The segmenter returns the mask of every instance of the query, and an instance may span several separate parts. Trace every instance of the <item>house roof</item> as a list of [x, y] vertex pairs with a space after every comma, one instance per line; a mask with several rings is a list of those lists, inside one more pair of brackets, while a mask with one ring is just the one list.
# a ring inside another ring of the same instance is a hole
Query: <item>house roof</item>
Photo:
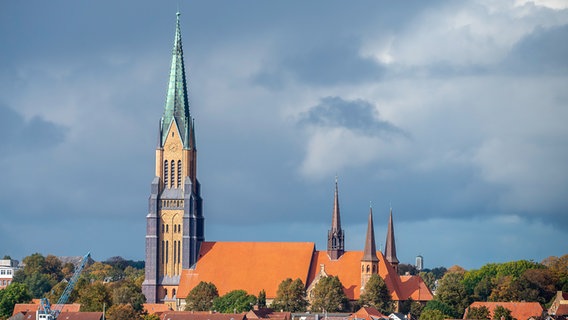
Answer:
[[[12, 315], [15, 315], [20, 312], [25, 313], [31, 312], [35, 313], [38, 309], [40, 307], [39, 300], [40, 299], [34, 299], [33, 302], [35, 303], [28, 303], [16, 304], [13, 311]], [[81, 304], [74, 303], [72, 304], [65, 304], [62, 309], [61, 312], [79, 312]], [[53, 305], [52, 304], [51, 309], [55, 309], [57, 305]]]
[[257, 295], [263, 288], [268, 299], [274, 299], [279, 283], [288, 278], [294, 279], [299, 278], [306, 284], [312, 256], [315, 249], [314, 243], [302, 242], [202, 242], [198, 262], [194, 269], [186, 269], [182, 270], [177, 297], [185, 297], [200, 281], [213, 282], [217, 288], [219, 295], [223, 295], [230, 291], [241, 288], [251, 294]]
[[154, 304], [148, 303], [144, 304], [143, 305], [143, 309], [147, 311], [150, 314], [154, 314], [169, 311], [171, 311], [171, 309], [169, 305], [161, 303], [156, 303]]
[[557, 309], [555, 313], [556, 316], [563, 316], [568, 315], [568, 304], [560, 304]]
[[384, 315], [377, 310], [376, 308], [372, 307], [362, 307], [356, 312], [352, 314], [349, 318], [351, 320], [356, 319], [360, 319], [373, 320], [381, 318], [386, 319], [388, 319], [388, 316]]
[[[100, 320], [104, 317], [102, 312], [61, 312], [57, 319], [60, 320]], [[16, 313], [9, 319], [36, 320], [36, 314], [35, 310], [27, 312], [25, 311]]]
[[[469, 306], [478, 308], [484, 306], [488, 309], [492, 319], [494, 310], [497, 306], [501, 306], [511, 311], [511, 315], [518, 320], [526, 320], [532, 317], [536, 317], [541, 316], [544, 309], [542, 307], [538, 302], [474, 302]], [[467, 313], [467, 309], [464, 315], [464, 319], [466, 319]]]
[[190, 311], [169, 311], [163, 313], [160, 317], [161, 320], [246, 320], [245, 313], [237, 314], [210, 313], [194, 313]]

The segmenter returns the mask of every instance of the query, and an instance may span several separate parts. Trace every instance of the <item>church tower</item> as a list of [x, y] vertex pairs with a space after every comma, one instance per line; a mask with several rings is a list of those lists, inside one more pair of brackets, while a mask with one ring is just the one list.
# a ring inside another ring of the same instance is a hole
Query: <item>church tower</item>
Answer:
[[200, 193], [200, 184], [196, 177], [197, 167], [197, 156], [194, 120], [190, 114], [179, 19], [180, 13], [178, 12], [170, 73], [164, 112], [159, 125], [157, 146], [155, 154], [155, 177], [151, 184], [151, 193], [149, 199], [149, 210], [147, 216], [145, 271], [145, 279], [142, 289], [148, 303], [174, 302], [182, 268], [189, 269], [197, 260], [200, 245], [204, 238], [204, 220], [202, 212], [202, 199]]
[[327, 251], [329, 256], [331, 260], [337, 260], [343, 255], [344, 251], [344, 232], [341, 226], [339, 206], [338, 195], [338, 185], [337, 178], [336, 176], [335, 185], [334, 204], [333, 208], [332, 217], [332, 223], [331, 228], [328, 232], [328, 240]]
[[373, 221], [372, 210], [371, 206], [369, 213], [368, 222], [368, 226], [363, 254], [363, 258], [361, 260], [361, 292], [363, 292], [366, 284], [370, 278], [372, 274], [378, 274], [379, 260], [376, 254], [376, 247], [375, 242]]
[[386, 240], [385, 245], [385, 252], [384, 254], [386, 259], [393, 267], [396, 272], [398, 272], [398, 267], [399, 261], [396, 255], [396, 249], [394, 231], [393, 221], [392, 208], [390, 210], [390, 215], [389, 220]]

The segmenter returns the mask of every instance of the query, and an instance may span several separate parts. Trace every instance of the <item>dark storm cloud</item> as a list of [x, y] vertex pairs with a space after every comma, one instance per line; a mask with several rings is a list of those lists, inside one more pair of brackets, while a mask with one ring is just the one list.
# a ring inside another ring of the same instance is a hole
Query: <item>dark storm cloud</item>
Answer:
[[38, 116], [35, 116], [29, 120], [25, 120], [23, 116], [10, 108], [0, 104], [0, 135], [2, 138], [0, 141], [0, 152], [23, 152], [27, 151], [32, 152], [43, 149], [52, 147], [64, 142], [67, 128], [45, 120]]
[[312, 108], [307, 112], [300, 116], [299, 123], [304, 125], [309, 124], [320, 126], [342, 127], [369, 135], [377, 135], [383, 133], [393, 133], [405, 135], [404, 131], [396, 126], [387, 121], [377, 119], [376, 111], [374, 105], [362, 99], [354, 100], [345, 100], [340, 97], [326, 97], [321, 99], [320, 103]]
[[273, 66], [269, 66], [254, 76], [253, 82], [270, 88], [279, 88], [288, 77], [298, 81], [310, 84], [323, 86], [341, 84], [357, 84], [365, 82], [381, 80], [386, 68], [370, 57], [364, 57], [359, 54], [360, 41], [353, 39], [332, 39], [334, 40], [312, 47], [303, 45], [297, 47], [302, 49], [282, 58]]
[[564, 74], [568, 73], [568, 24], [562, 26], [547, 28], [538, 28], [532, 33], [524, 38], [516, 44], [505, 61], [505, 67], [515, 73], [541, 73]]

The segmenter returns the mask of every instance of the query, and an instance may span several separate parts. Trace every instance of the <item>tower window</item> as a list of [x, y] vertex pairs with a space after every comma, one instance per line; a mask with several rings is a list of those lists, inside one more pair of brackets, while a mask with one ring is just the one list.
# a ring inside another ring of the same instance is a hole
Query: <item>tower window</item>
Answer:
[[167, 240], [165, 246], [166, 246], [165, 255], [165, 263], [167, 264], [169, 260], [169, 243]]
[[169, 225], [166, 224], [165, 227], [165, 232], [168, 233], [169, 231]]
[[181, 262], [181, 241], [178, 241], [178, 259], [177, 257], [178, 263]]
[[164, 163], [164, 187], [165, 189], [168, 185], [168, 160], [165, 160]]
[[174, 241], [173, 244], [174, 245], [173, 248], [173, 263], [176, 264], [177, 260], [176, 261], [177, 257], [177, 241]]
[[181, 160], [178, 160], [177, 167], [177, 187], [179, 188], [181, 184], [181, 175], [182, 177], [181, 171], [182, 167]]
[[171, 160], [171, 167], [170, 169], [171, 175], [170, 185], [173, 189], [174, 184], [175, 172], [175, 161], [173, 160]]

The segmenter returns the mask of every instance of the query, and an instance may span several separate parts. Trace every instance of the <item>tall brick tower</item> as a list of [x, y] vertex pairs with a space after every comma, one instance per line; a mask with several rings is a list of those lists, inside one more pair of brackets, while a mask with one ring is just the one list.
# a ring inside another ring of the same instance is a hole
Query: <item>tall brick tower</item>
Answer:
[[200, 193], [200, 184], [196, 177], [197, 167], [197, 154], [195, 138], [194, 121], [190, 114], [179, 19], [180, 15], [178, 11], [169, 81], [164, 111], [160, 122], [155, 165], [155, 177], [152, 182], [148, 213], [146, 217], [147, 223], [145, 256], [145, 279], [142, 289], [148, 303], [173, 303], [179, 283], [181, 270], [190, 268], [196, 262], [201, 242], [204, 240], [204, 220], [202, 212], [202, 199]]

